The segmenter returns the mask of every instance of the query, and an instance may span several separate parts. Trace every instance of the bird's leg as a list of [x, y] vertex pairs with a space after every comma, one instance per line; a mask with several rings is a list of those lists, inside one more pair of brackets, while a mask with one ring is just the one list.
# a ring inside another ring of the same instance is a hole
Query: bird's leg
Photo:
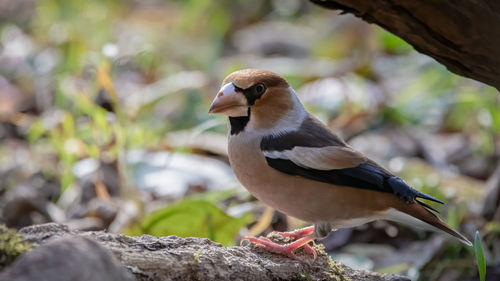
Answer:
[[314, 259], [318, 258], [317, 257], [317, 253], [308, 243], [315, 239], [314, 233], [311, 233], [300, 238], [293, 242], [286, 244], [278, 244], [272, 241], [266, 237], [257, 237], [259, 238], [251, 237], [244, 237], [243, 240], [247, 240], [252, 243], [255, 243], [257, 247], [262, 248], [270, 252], [283, 255], [296, 260], [299, 260], [294, 252], [299, 248], [304, 247], [304, 249], [307, 253], [312, 254]]
[[295, 240], [306, 236], [311, 234], [314, 233], [315, 226], [310, 226], [308, 227], [307, 227], [299, 229], [289, 232], [277, 232], [275, 231], [271, 232], [271, 235], [278, 235], [286, 237], [289, 237]]

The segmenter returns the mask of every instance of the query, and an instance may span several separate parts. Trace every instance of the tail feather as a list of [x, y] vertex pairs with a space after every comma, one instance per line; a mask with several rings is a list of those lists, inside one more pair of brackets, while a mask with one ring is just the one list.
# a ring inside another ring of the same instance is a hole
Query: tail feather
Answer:
[[[419, 221], [426, 224], [443, 231], [455, 237], [468, 246], [472, 246], [472, 243], [464, 236], [451, 228], [439, 219], [431, 210], [437, 213], [439, 213], [436, 209], [416, 198], [420, 198], [443, 204], [443, 202], [429, 195], [416, 190], [407, 185], [403, 180], [397, 177], [390, 177], [387, 182], [395, 193], [397, 195], [401, 198], [405, 199], [406, 202], [411, 202], [408, 204], [402, 203], [398, 211], [410, 216], [419, 220], [415, 223], [422, 225]], [[412, 219], [393, 212], [389, 212], [389, 219], [393, 219], [397, 221], [407, 222]]]
[[432, 209], [430, 206], [426, 206], [427, 204], [417, 201], [416, 200], [417, 204], [407, 204], [398, 209], [398, 211], [410, 216], [426, 224], [427, 226], [431, 226], [445, 232], [458, 239], [463, 243], [469, 246], [472, 246], [472, 243], [464, 236], [458, 232], [454, 230], [442, 221], [433, 213], [428, 209]]
[[416, 190], [415, 189], [416, 193], [416, 197], [432, 201], [442, 204], [444, 204], [443, 202], [427, 194], [420, 192]]
[[431, 213], [431, 215], [435, 217], [435, 219], [433, 220], [423, 220], [427, 223], [455, 237], [461, 241], [463, 243], [469, 246], [472, 246], [472, 243], [464, 236], [460, 233], [454, 230], [439, 219], [438, 217]]
[[431, 206], [419, 200], [415, 200], [416, 202], [424, 207], [433, 211], [437, 213], [439, 213], [439, 211], [435, 209]]

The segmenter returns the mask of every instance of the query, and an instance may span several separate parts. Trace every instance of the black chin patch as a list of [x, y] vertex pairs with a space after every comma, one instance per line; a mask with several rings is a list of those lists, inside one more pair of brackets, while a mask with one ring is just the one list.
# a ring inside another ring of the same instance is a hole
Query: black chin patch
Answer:
[[230, 127], [230, 133], [231, 135], [235, 135], [239, 133], [244, 130], [246, 126], [250, 119], [250, 108], [248, 108], [248, 114], [247, 116], [235, 117], [229, 117]]

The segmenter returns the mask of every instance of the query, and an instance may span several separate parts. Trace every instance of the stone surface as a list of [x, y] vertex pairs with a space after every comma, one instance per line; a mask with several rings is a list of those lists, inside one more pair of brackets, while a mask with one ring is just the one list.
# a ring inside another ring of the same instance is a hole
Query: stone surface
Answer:
[[48, 242], [23, 255], [4, 271], [0, 275], [0, 280], [19, 281], [63, 281], [67, 280], [78, 281], [84, 281], [88, 280], [97, 281], [130, 281], [134, 280], [133, 276], [129, 273], [127, 269], [116, 260], [110, 251], [94, 240], [86, 237], [68, 237], [56, 237], [50, 238]]
[[[409, 280], [403, 277], [392, 275], [384, 275], [363, 271], [357, 271], [332, 261], [317, 245], [319, 257], [310, 264], [303, 263], [269, 253], [251, 245], [243, 246], [224, 247], [219, 244], [203, 238], [182, 238], [174, 236], [162, 237], [155, 237], [147, 235], [136, 237], [100, 232], [81, 232], [71, 231], [65, 226], [52, 223], [22, 228], [19, 233], [28, 240], [42, 245], [37, 249], [42, 249], [43, 245], [54, 245], [53, 239], [67, 238], [63, 241], [92, 241], [96, 241], [112, 252], [115, 257], [133, 274], [137, 280], [281, 280], [363, 280], [384, 281]], [[299, 256], [306, 260], [311, 261], [309, 256], [299, 252]], [[86, 269], [82, 264], [81, 268]]]

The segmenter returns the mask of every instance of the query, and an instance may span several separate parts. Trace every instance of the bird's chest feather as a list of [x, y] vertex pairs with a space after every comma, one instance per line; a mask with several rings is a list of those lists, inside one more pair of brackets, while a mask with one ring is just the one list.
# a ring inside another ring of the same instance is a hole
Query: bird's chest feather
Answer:
[[241, 133], [234, 136], [230, 136], [229, 141], [228, 151], [230, 163], [233, 170], [239, 181], [252, 193], [257, 192], [264, 187], [263, 185], [268, 185], [268, 172], [266, 160], [260, 148], [260, 137], [245, 133]]
[[265, 157], [260, 148], [261, 137], [253, 134], [244, 132], [237, 135], [234, 135], [229, 138], [229, 145], [228, 149], [230, 164], [236, 176], [243, 186], [251, 193], [260, 200], [273, 207], [279, 209], [285, 208], [288, 203], [287, 199], [292, 191], [285, 180], [290, 176], [282, 174], [268, 166]]

